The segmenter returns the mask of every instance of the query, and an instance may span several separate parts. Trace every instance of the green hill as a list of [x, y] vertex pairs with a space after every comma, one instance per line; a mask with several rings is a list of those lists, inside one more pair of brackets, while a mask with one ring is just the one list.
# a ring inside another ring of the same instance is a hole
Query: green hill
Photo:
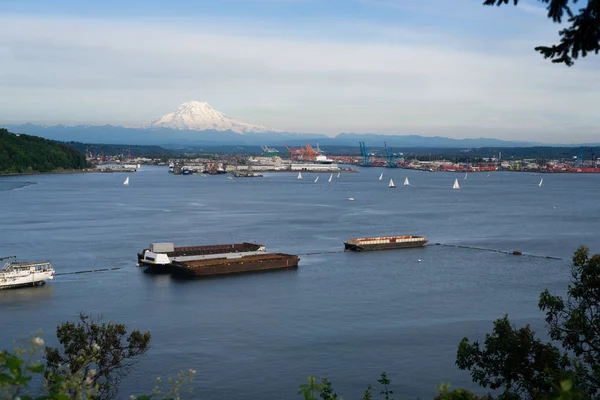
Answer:
[[57, 170], [66, 170], [87, 168], [87, 164], [84, 155], [67, 145], [38, 137], [22, 134], [14, 134], [9, 132], [5, 129], [0, 129], [0, 173], [50, 172]]

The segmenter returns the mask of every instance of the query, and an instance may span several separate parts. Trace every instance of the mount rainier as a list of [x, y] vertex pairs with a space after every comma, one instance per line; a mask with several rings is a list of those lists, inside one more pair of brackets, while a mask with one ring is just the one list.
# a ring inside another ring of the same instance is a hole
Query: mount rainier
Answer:
[[213, 108], [207, 102], [190, 101], [180, 105], [175, 111], [165, 115], [151, 122], [146, 128], [163, 128], [179, 130], [204, 131], [206, 130], [219, 131], [231, 131], [239, 134], [250, 133], [281, 132], [279, 130], [271, 129], [264, 126], [250, 124], [236, 120]]

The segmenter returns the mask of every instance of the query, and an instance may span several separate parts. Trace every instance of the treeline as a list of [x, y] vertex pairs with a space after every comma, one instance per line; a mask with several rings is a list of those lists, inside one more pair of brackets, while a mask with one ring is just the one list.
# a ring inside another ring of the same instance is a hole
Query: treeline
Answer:
[[68, 145], [51, 141], [43, 138], [22, 134], [14, 134], [9, 132], [5, 129], [0, 129], [0, 173], [48, 172], [63, 169], [79, 169], [86, 168], [87, 164], [84, 155]]

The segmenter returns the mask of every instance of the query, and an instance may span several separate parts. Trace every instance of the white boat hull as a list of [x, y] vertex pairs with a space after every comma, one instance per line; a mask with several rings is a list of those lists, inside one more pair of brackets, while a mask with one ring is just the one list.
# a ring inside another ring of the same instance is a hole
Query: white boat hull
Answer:
[[0, 274], [0, 290], [3, 289], [13, 288], [27, 286], [33, 286], [45, 284], [47, 280], [52, 280], [54, 277], [54, 271], [49, 271], [31, 272], [29, 271], [15, 271], [11, 272]]

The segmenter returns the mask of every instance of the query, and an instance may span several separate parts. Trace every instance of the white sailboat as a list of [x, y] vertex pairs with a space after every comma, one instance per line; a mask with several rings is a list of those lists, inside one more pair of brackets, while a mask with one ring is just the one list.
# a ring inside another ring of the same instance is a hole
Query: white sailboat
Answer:
[[318, 182], [319, 177], [317, 176], [315, 180], [314, 181], [315, 183]]
[[332, 182], [333, 176], [333, 174], [331, 174], [328, 180], [328, 182]]
[[458, 180], [456, 177], [453, 187], [453, 189], [460, 189], [459, 182], [458, 184]]
[[388, 187], [391, 188], [396, 188], [392, 179], [390, 179]]
[[302, 176], [301, 172], [299, 172], [297, 178], [298, 180], [302, 180], [303, 179]]
[[468, 174], [466, 171], [464, 178], [465, 179], [467, 179], [468, 175]]
[[408, 178], [409, 177], [406, 177], [404, 182], [404, 186], [409, 186], [410, 184]]
[[338, 178], [340, 178], [340, 172], [338, 172], [337, 177]]
[[539, 183], [538, 186], [541, 187], [542, 187], [543, 183], [543, 178], [542, 178]]
[[125, 181], [123, 183], [124, 186], [129, 186], [129, 177], [126, 177]]
[[383, 176], [383, 174], [382, 172], [379, 178], [379, 180], [382, 180]]

